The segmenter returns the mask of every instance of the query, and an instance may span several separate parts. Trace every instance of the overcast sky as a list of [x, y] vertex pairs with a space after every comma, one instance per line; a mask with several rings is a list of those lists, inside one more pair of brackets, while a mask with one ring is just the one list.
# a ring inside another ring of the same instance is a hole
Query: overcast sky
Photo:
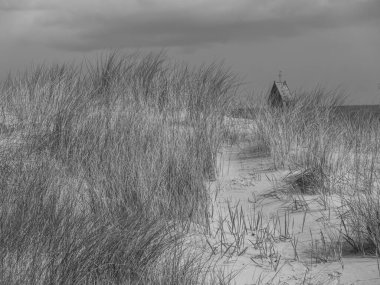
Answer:
[[247, 92], [253, 91], [258, 93], [266, 90], [281, 70], [291, 90], [311, 89], [318, 84], [327, 88], [342, 87], [350, 96], [350, 104], [367, 104], [380, 103], [380, 0], [156, 0], [0, 0], [0, 79], [10, 71], [22, 70], [32, 63], [64, 61], [71, 61], [95, 54], [105, 49], [148, 50], [159, 50], [166, 47], [169, 56], [196, 64], [216, 60], [223, 60], [245, 79]]

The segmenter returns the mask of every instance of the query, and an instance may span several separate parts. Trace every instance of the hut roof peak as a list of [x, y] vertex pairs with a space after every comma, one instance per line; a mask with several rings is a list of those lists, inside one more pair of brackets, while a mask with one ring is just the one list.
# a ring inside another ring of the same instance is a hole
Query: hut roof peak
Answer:
[[292, 95], [286, 82], [287, 81], [274, 81], [274, 84], [279, 92], [283, 100], [291, 100], [293, 96]]

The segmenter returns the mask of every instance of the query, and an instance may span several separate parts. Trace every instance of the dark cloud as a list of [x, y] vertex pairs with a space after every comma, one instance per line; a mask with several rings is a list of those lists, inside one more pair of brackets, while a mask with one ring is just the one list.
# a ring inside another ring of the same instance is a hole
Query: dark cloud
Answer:
[[118, 9], [108, 7], [104, 4], [93, 8], [90, 1], [87, 9], [58, 9], [42, 16], [37, 20], [43, 31], [49, 31], [49, 36], [42, 39], [47, 45], [58, 49], [74, 51], [87, 51], [99, 49], [110, 48], [171, 47], [195, 47], [218, 43], [259, 41], [282, 37], [292, 37], [318, 29], [330, 29], [380, 18], [380, 1], [376, 0], [356, 2], [348, 1], [341, 1], [323, 6], [311, 4], [307, 1], [293, 0], [280, 2], [271, 8], [266, 9], [261, 13], [257, 11], [258, 1], [239, 0], [236, 5], [227, 5], [225, 9], [219, 9], [214, 0], [214, 5], [194, 5], [189, 7], [181, 5], [166, 5], [159, 6], [154, 0], [137, 0], [134, 12], [128, 11], [128, 5], [120, 5]]
[[289, 37], [294, 36], [302, 32], [311, 27], [326, 26], [326, 21], [318, 21], [310, 19], [274, 19], [268, 20], [230, 21], [214, 19], [214, 20], [201, 19], [195, 20], [184, 18], [180, 19], [174, 18], [164, 18], [159, 20], [145, 19], [120, 19], [106, 25], [99, 24], [95, 27], [90, 29], [83, 29], [79, 28], [76, 30], [77, 38], [73, 41], [55, 41], [53, 46], [58, 47], [81, 50], [102, 48], [107, 47], [135, 47], [196, 46], [200, 46], [213, 43], [222, 43], [234, 41], [250, 41], [268, 39], [272, 37]]
[[353, 14], [357, 17], [356, 18], [368, 20], [380, 19], [380, 1], [376, 0], [373, 0], [369, 1], [364, 1], [361, 5], [357, 5], [355, 10]]
[[0, 11], [20, 11], [41, 10], [46, 10], [53, 9], [54, 7], [51, 2], [47, 1], [39, 0], [0, 0]]

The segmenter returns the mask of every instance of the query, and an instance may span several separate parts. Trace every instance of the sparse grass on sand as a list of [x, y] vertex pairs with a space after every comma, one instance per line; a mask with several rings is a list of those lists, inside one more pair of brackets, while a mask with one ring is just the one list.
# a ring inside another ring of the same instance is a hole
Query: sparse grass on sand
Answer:
[[271, 108], [264, 103], [255, 109], [253, 131], [253, 137], [261, 137], [270, 150], [275, 168], [289, 168], [294, 175], [287, 178], [289, 194], [318, 195], [325, 209], [330, 209], [336, 212], [340, 219], [340, 230], [341, 236], [353, 251], [378, 256], [380, 252], [380, 198], [379, 169], [380, 125], [379, 118], [371, 114], [359, 113], [347, 115], [335, 112], [335, 107], [345, 101], [338, 91], [328, 92], [318, 89], [298, 96], [293, 106], [285, 108]]

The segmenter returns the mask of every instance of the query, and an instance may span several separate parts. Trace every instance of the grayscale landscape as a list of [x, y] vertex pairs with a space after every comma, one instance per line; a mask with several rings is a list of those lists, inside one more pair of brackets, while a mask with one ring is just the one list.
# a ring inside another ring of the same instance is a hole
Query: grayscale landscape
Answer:
[[208, 0], [190, 2], [169, 0], [111, 1], [0, 1], [0, 284], [249, 284], [266, 285], [380, 284], [380, 36], [380, 2], [375, 0], [285, 1]]

